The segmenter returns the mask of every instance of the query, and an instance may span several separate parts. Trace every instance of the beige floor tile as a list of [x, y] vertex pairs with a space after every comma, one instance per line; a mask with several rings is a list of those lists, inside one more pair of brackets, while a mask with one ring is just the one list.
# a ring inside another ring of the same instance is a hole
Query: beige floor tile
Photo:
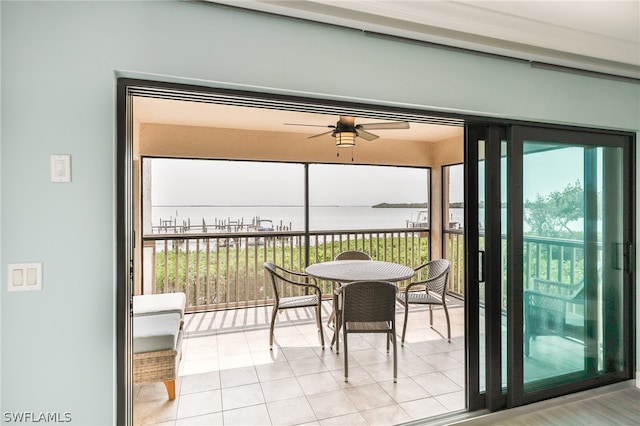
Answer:
[[[268, 346], [268, 327], [271, 309], [261, 308], [189, 315], [185, 325], [187, 333], [183, 342], [184, 355], [179, 367], [176, 401], [168, 401], [163, 383], [134, 386], [134, 424], [266, 424], [350, 425], [367, 424], [395, 424], [464, 408], [464, 318], [462, 309], [451, 309], [454, 336], [450, 344], [441, 334], [447, 330], [441, 312], [435, 312], [435, 326], [440, 333], [429, 329], [427, 311], [411, 311], [405, 347], [398, 346], [398, 383], [393, 383], [393, 354], [387, 354], [384, 336], [355, 334], [349, 338], [350, 370], [349, 382], [345, 384], [343, 350], [338, 354], [328, 346], [334, 329], [324, 327], [326, 348], [322, 350], [319, 344], [313, 311], [293, 310], [278, 316], [276, 327], [276, 345], [271, 352]], [[325, 303], [323, 307], [323, 321], [325, 325], [332, 305]], [[288, 403], [305, 408], [290, 414], [291, 408], [282, 410]], [[441, 373], [436, 370], [436, 365], [447, 368]], [[402, 323], [402, 312], [398, 316], [398, 328]], [[218, 392], [218, 403], [214, 402], [214, 392]], [[429, 397], [431, 391], [437, 396]]]
[[194, 360], [181, 362], [178, 372], [179, 376], [185, 376], [210, 372], [217, 371], [220, 369], [220, 363], [218, 357], [214, 357], [210, 358], [205, 358]]
[[178, 419], [175, 423], [176, 426], [207, 425], [207, 426], [216, 425], [223, 425], [223, 412], [218, 412], [205, 415], [185, 418], [183, 419]]
[[440, 353], [439, 349], [428, 341], [427, 341], [422, 338], [410, 341], [407, 339], [405, 342], [404, 349], [410, 351], [416, 355], [416, 356], [420, 356], [433, 354]]
[[[367, 372], [375, 381], [380, 382], [389, 380], [393, 380], [393, 359], [391, 358], [385, 362], [374, 364], [364, 365], [363, 367]], [[397, 375], [398, 378], [406, 377], [406, 375], [398, 366], [398, 370]]]
[[258, 376], [255, 367], [252, 365], [246, 367], [234, 368], [220, 371], [220, 376], [221, 386], [224, 388], [228, 388], [243, 385], [258, 383]]
[[165, 400], [140, 401], [135, 403], [134, 419], [134, 425], [150, 425], [175, 420], [177, 415], [178, 405], [179, 401], [177, 397], [174, 401]]
[[287, 360], [283, 353], [277, 347], [272, 350], [271, 351], [267, 345], [262, 348], [257, 350], [251, 350], [251, 356], [253, 361], [256, 366], [269, 363], [280, 362], [287, 361]]
[[297, 398], [277, 401], [267, 402], [267, 408], [273, 425], [296, 425], [316, 421], [316, 416], [311, 406], [305, 397], [299, 397]]
[[352, 350], [350, 346], [348, 352], [351, 357], [360, 365], [377, 364], [385, 361], [388, 359], [393, 359], [393, 352], [388, 353], [390, 354], [382, 353], [378, 350], [374, 348], [365, 349], [359, 350]]
[[466, 372], [464, 367], [447, 370], [442, 371], [442, 373], [455, 383], [462, 388], [464, 388], [466, 381]]
[[328, 392], [315, 394], [307, 396], [307, 399], [313, 410], [318, 420], [355, 413], [357, 413], [358, 409], [347, 395], [344, 390], [335, 390]]
[[190, 336], [183, 339], [183, 346], [187, 350], [194, 348], [207, 348], [217, 353], [218, 339], [216, 335], [210, 335], [206, 336]]
[[332, 370], [331, 373], [341, 388], [353, 387], [368, 384], [375, 383], [375, 379], [369, 374], [365, 368], [357, 365], [350, 364], [349, 371], [349, 375], [348, 382], [344, 382], [344, 369]]
[[226, 410], [223, 413], [223, 422], [225, 426], [238, 425], [246, 426], [249, 425], [268, 425], [272, 423], [265, 403], [236, 409]]
[[218, 346], [218, 356], [221, 357], [232, 355], [239, 355], [250, 354], [251, 351], [247, 342], [243, 340], [243, 341], [232, 342], [228, 343], [223, 343], [221, 342]]
[[331, 372], [326, 371], [324, 372], [298, 376], [297, 377], [298, 381], [305, 395], [310, 395], [340, 390], [340, 386], [334, 377]]
[[436, 368], [427, 362], [422, 357], [414, 356], [416, 357], [406, 358], [398, 362], [398, 369], [404, 373], [409, 376], [418, 375], [432, 372], [437, 371]]
[[286, 400], [305, 396], [304, 393], [297, 380], [295, 377], [266, 381], [262, 381], [261, 385], [264, 397], [267, 403], [275, 401]]
[[323, 426], [349, 426], [366, 425], [368, 424], [364, 417], [359, 413], [354, 413], [341, 416], [333, 417], [320, 420], [319, 424]]
[[221, 394], [221, 390], [214, 390], [212, 391], [201, 392], [190, 394], [182, 395], [179, 400], [178, 409], [176, 417], [178, 419], [182, 419], [187, 417], [191, 417], [204, 415], [222, 411]]
[[201, 359], [206, 358], [217, 358], [218, 354], [217, 347], [203, 346], [195, 346], [183, 349], [183, 360], [188, 361]]
[[345, 393], [357, 408], [361, 412], [366, 410], [394, 405], [395, 402], [391, 396], [377, 383], [365, 385], [349, 388], [344, 388]]
[[218, 348], [235, 345], [239, 344], [246, 343], [246, 338], [244, 332], [241, 330], [236, 330], [236, 332], [226, 332], [217, 334]]
[[464, 390], [454, 382], [445, 376], [440, 372], [435, 372], [433, 373], [429, 373], [412, 377], [413, 380], [427, 391], [432, 396]]
[[332, 370], [341, 369], [344, 367], [344, 357], [342, 353], [338, 354], [333, 350], [327, 349], [318, 356], [327, 368], [328, 370]]
[[446, 353], [441, 353], [422, 356], [421, 358], [430, 364], [435, 368], [440, 371], [444, 370], [448, 370], [458, 368], [463, 368], [464, 364], [454, 358], [445, 352]]
[[315, 358], [317, 357], [316, 352], [310, 347], [291, 346], [287, 347], [281, 347], [282, 352], [287, 360], [290, 361], [298, 360], [302, 359]]
[[220, 356], [218, 361], [220, 370], [225, 370], [244, 367], [253, 366], [253, 359], [250, 353], [248, 352], [244, 354], [226, 355]]
[[222, 406], [224, 411], [261, 404], [265, 402], [260, 384], [256, 383], [251, 384], [222, 389]]
[[314, 357], [310, 358], [296, 359], [289, 362], [290, 366], [296, 375], [300, 375], [316, 373], [328, 371], [327, 367], [325, 365], [320, 358], [314, 355]]
[[406, 377], [407, 378], [399, 378], [396, 384], [393, 381], [381, 382], [380, 386], [393, 398], [396, 403], [408, 402], [409, 401], [426, 398], [430, 396], [425, 390], [410, 378]]
[[258, 377], [260, 381], [265, 381], [286, 378], [290, 377], [294, 377], [295, 375], [288, 362], [284, 361], [285, 362], [279, 362], [267, 363], [255, 366]]
[[448, 410], [434, 398], [432, 397], [407, 402], [398, 404], [413, 420], [418, 420], [446, 413]]
[[393, 405], [359, 412], [366, 421], [368, 425], [381, 425], [379, 426], [394, 425], [404, 423], [412, 420], [410, 416], [402, 410], [402, 408], [397, 405]]
[[[168, 396], [166, 388], [163, 382], [157, 382], [155, 383], [146, 384], [140, 385], [135, 385], [134, 388], [135, 397], [134, 402], [142, 402], [155, 400], [162, 401], [168, 400]], [[176, 381], [176, 393], [179, 394], [182, 380], [183, 379], [179, 377]]]
[[219, 371], [200, 374], [181, 377], [180, 395], [199, 392], [214, 390], [220, 389], [221, 384]]
[[464, 410], [466, 407], [465, 394], [464, 390], [456, 392], [434, 396], [436, 397], [433, 397], [449, 411]]

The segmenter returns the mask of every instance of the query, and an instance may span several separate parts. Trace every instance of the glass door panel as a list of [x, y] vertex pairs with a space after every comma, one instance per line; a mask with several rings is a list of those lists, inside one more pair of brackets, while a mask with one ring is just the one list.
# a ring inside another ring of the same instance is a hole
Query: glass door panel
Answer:
[[[622, 337], [620, 310], [622, 302], [616, 295], [622, 295], [623, 281], [622, 249], [624, 245], [622, 225], [622, 148], [589, 147], [525, 140], [523, 162], [523, 300], [524, 322], [523, 364], [525, 392], [544, 389], [606, 372], [604, 357], [604, 335], [608, 336], [614, 347], [620, 348]], [[620, 351], [616, 349], [606, 362], [615, 368], [623, 366]], [[613, 295], [615, 299], [604, 303], [604, 294]], [[616, 320], [604, 322], [603, 318], [612, 317]]]
[[625, 151], [630, 147], [623, 137], [582, 132], [518, 127], [512, 129], [509, 178], [511, 207], [508, 213], [511, 275], [509, 282], [509, 350], [507, 405], [514, 406], [591, 387], [629, 374], [628, 327], [628, 270], [629, 242], [632, 237], [629, 215], [624, 213], [629, 207], [628, 184], [629, 163], [625, 161]]
[[521, 405], [632, 378], [632, 276], [630, 262], [634, 237], [631, 136], [584, 131], [517, 126], [474, 125], [467, 127], [465, 203], [478, 209], [466, 209], [465, 243], [468, 248], [466, 303], [469, 408], [483, 407], [492, 411]]
[[525, 392], [552, 384], [554, 379], [570, 373], [584, 371], [586, 367], [584, 299], [585, 243], [585, 227], [588, 222], [585, 218], [585, 148], [526, 141], [524, 145], [523, 168], [523, 261], [524, 353], [523, 361]]

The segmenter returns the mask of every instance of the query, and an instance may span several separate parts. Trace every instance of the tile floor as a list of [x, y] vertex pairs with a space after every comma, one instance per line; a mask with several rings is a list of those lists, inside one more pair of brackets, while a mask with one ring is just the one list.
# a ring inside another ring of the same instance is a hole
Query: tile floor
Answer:
[[[272, 352], [268, 346], [268, 329], [271, 307], [248, 308], [186, 315], [182, 360], [180, 364], [176, 400], [168, 401], [163, 383], [134, 386], [134, 424], [187, 425], [205, 424], [210, 425], [385, 425], [401, 423], [464, 409], [464, 316], [462, 303], [454, 299], [451, 303], [452, 343], [446, 341], [446, 323], [441, 309], [434, 312], [434, 330], [428, 326], [428, 310], [411, 310], [405, 347], [398, 346], [398, 381], [393, 383], [393, 354], [387, 354], [383, 335], [353, 335], [349, 340], [349, 383], [344, 382], [343, 355], [328, 347], [333, 330], [325, 325], [331, 306], [328, 301], [323, 307], [324, 329], [327, 346], [323, 351], [320, 347], [312, 310], [287, 310], [279, 315], [275, 329], [276, 343]], [[397, 329], [401, 334], [403, 307], [397, 306]]]

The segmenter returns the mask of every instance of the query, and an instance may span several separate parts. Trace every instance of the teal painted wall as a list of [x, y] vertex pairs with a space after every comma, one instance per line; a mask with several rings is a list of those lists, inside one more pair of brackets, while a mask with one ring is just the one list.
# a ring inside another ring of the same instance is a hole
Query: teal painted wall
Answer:
[[[74, 424], [112, 424], [115, 420], [115, 168], [115, 84], [117, 76], [144, 76], [208, 85], [371, 102], [551, 122], [639, 131], [640, 127], [640, 85], [531, 68], [525, 64], [369, 37], [358, 32], [196, 3], [174, 2], [0, 2], [1, 29], [1, 267], [1, 411], [70, 411]], [[44, 283], [42, 292], [7, 293], [6, 263], [40, 261], [44, 263]], [[73, 181], [69, 185], [49, 182], [49, 155], [72, 154]]]

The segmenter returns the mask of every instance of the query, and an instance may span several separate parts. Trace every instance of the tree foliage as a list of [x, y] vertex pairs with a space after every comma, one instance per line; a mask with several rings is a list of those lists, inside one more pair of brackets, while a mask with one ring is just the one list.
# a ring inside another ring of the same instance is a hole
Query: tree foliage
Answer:
[[538, 193], [533, 201], [529, 200], [525, 201], [524, 205], [525, 209], [524, 217], [525, 221], [531, 228], [530, 232], [535, 235], [539, 236], [572, 238], [577, 236], [582, 233], [572, 230], [568, 225], [569, 223], [580, 219], [584, 217], [584, 192], [580, 182], [577, 180], [574, 184], [569, 184], [561, 191], [553, 191], [548, 196], [543, 196]]

